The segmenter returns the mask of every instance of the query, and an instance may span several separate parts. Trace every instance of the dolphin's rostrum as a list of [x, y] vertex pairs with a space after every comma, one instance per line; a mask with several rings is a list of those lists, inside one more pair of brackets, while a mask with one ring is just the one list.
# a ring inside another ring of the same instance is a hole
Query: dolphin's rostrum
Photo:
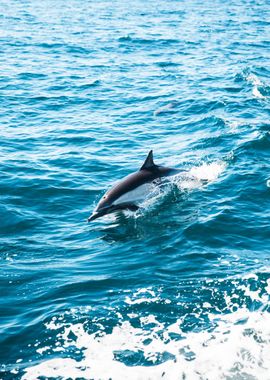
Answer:
[[136, 211], [139, 207], [138, 202], [143, 200], [148, 190], [149, 193], [149, 187], [151, 190], [151, 184], [156, 180], [164, 177], [176, 175], [180, 170], [161, 166], [155, 164], [153, 160], [153, 151], [151, 150], [140, 170], [129, 175], [116, 184], [116, 185], [106, 192], [99, 202], [92, 215], [88, 218], [88, 222], [92, 221], [102, 216], [121, 210], [127, 210]]

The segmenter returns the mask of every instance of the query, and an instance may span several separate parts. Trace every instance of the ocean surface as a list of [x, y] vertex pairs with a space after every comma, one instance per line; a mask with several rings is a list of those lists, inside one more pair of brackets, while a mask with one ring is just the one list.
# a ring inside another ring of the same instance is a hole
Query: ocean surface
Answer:
[[[0, 0], [0, 284], [0, 378], [6, 380], [84, 379], [121, 380], [171, 379], [200, 380], [270, 380], [270, 374], [270, 6], [267, 0], [234, 0], [230, 2], [218, 0], [81, 1], [77, 0]], [[154, 150], [155, 163], [187, 170], [189, 177], [172, 178], [164, 189], [155, 188], [144, 201], [138, 211], [111, 215], [87, 224], [87, 219], [103, 194], [117, 181], [140, 168], [150, 149]]]

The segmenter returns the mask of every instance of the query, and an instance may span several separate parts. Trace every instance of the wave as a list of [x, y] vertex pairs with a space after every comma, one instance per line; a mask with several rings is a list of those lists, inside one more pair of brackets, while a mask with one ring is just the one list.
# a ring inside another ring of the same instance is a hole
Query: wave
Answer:
[[[46, 323], [46, 328], [57, 336], [54, 345], [40, 346], [36, 349], [40, 363], [26, 368], [21, 380], [33, 380], [39, 377], [69, 379], [81, 378], [86, 379], [169, 379], [177, 377], [189, 380], [206, 378], [210, 380], [239, 378], [266, 379], [270, 370], [269, 350], [270, 338], [270, 316], [269, 311], [270, 279], [267, 273], [269, 268], [262, 268], [262, 270], [239, 277], [216, 281], [192, 282], [190, 290], [193, 295], [187, 304], [185, 293], [186, 284], [181, 284], [175, 298], [168, 296], [164, 288], [142, 288], [134, 292], [127, 292], [124, 299], [125, 312], [123, 308], [112, 310], [118, 320], [110, 330], [106, 326], [106, 318], [93, 318], [91, 323], [87, 322], [92, 312], [91, 307], [84, 309], [86, 316], [85, 322], [79, 322], [81, 310], [72, 310], [74, 322], [68, 322], [69, 313]], [[168, 313], [172, 312], [171, 322], [165, 321], [153, 306], [160, 305]], [[72, 350], [82, 354], [79, 359], [70, 358], [68, 354]], [[48, 359], [48, 352], [53, 352], [53, 358]], [[180, 312], [183, 316], [177, 316]]]

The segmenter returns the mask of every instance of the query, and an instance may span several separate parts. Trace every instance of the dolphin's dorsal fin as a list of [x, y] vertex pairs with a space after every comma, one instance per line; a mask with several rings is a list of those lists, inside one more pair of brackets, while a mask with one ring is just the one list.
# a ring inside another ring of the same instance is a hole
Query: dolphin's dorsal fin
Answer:
[[144, 163], [140, 169], [141, 170], [150, 170], [156, 167], [156, 166], [153, 160], [153, 152], [151, 149], [150, 152], [149, 152], [147, 157]]

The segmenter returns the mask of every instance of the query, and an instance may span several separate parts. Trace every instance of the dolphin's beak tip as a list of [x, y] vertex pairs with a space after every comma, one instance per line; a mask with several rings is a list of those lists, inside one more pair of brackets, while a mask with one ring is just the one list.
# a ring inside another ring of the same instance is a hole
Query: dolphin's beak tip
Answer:
[[97, 219], [99, 217], [99, 213], [98, 212], [94, 212], [89, 216], [91, 217], [88, 217], [87, 221], [88, 223], [92, 221], [93, 220]]

